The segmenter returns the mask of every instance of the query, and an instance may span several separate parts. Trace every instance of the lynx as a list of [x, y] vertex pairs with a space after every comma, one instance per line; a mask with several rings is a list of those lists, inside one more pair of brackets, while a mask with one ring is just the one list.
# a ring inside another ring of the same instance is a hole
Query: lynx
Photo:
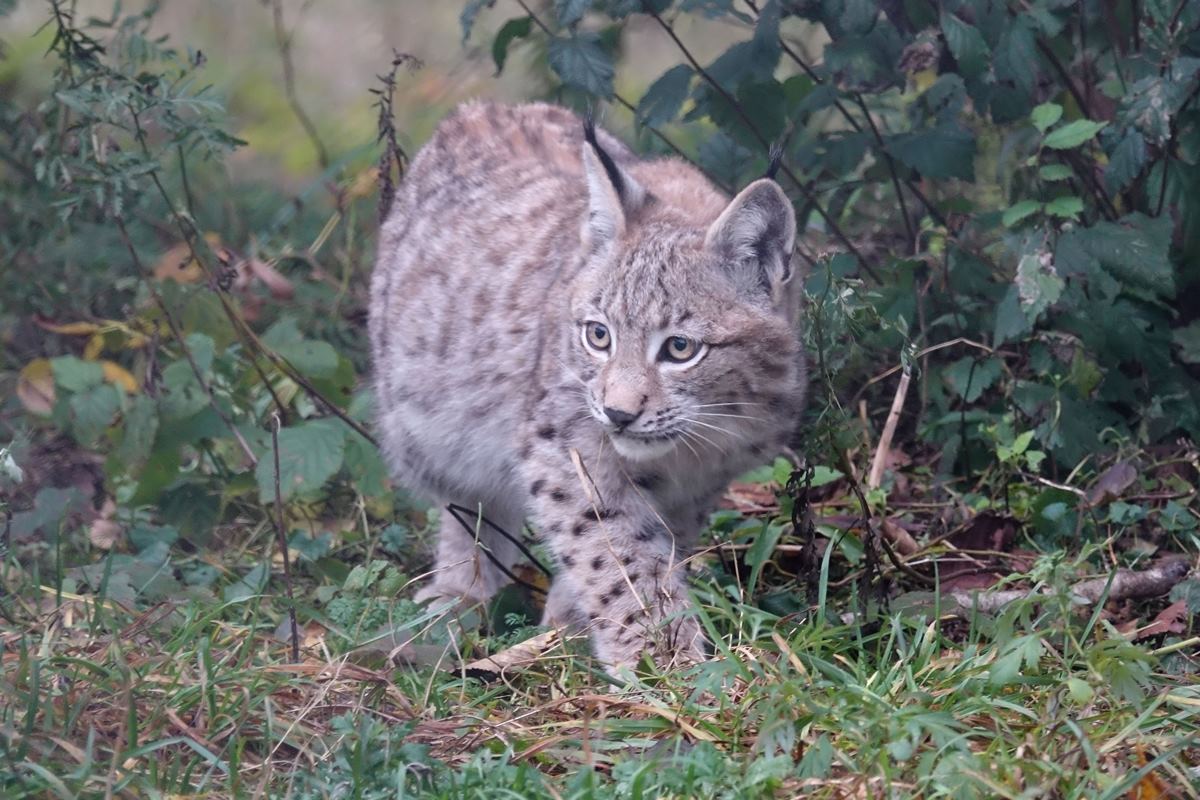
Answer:
[[[782, 449], [795, 429], [807, 379], [796, 324], [798, 296], [791, 263], [796, 223], [791, 204], [774, 180], [753, 181], [730, 201], [689, 164], [676, 159], [640, 160], [620, 141], [561, 107], [470, 102], [446, 117], [412, 163], [383, 226], [371, 288], [370, 330], [380, 431], [386, 457], [400, 482], [440, 504], [456, 503], [476, 510], [501, 529], [516, 533], [529, 521], [557, 562], [543, 622], [588, 632], [596, 656], [611, 669], [632, 667], [646, 651], [660, 663], [703, 658], [705, 641], [687, 595], [686, 558], [729, 480]], [[433, 577], [416, 598], [465, 604], [485, 601], [509, 581], [503, 571], [519, 560], [518, 548], [486, 523], [470, 533], [447, 514], [440, 528]]]

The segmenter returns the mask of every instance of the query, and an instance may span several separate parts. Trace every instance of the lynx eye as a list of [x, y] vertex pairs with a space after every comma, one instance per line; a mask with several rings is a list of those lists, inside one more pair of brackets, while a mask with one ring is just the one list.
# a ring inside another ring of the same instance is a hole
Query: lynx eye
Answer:
[[588, 347], [594, 350], [601, 351], [607, 351], [611, 345], [611, 335], [609, 330], [604, 324], [592, 321], [585, 324], [584, 329], [584, 340]]
[[673, 336], [666, 339], [662, 347], [660, 358], [666, 361], [677, 363], [684, 363], [694, 358], [700, 350], [700, 344], [694, 340], [683, 336]]

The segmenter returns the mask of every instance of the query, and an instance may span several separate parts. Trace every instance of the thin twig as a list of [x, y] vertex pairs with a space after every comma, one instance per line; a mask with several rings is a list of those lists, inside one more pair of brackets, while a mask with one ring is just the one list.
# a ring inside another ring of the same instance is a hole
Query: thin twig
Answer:
[[[223, 310], [248, 352], [261, 354], [286, 376], [298, 384], [313, 398], [317, 400], [331, 413], [373, 444], [377, 444], [375, 438], [360, 424], [327, 398], [288, 361], [263, 344], [258, 337], [232, 306], [224, 292], [214, 291]], [[195, 245], [202, 237], [193, 220], [175, 210], [170, 197], [161, 180], [157, 167], [147, 173], [167, 207], [192, 257], [205, 273], [210, 285], [217, 285], [212, 268]], [[135, 129], [135, 136], [144, 155], [153, 160], [146, 139], [146, 134], [136, 110], [129, 106]], [[260, 376], [281, 411], [283, 406], [266, 377], [259, 371]]]
[[885, 159], [899, 204], [908, 240], [908, 254], [912, 255], [916, 253], [917, 236], [912, 224], [894, 161], [887, 152], [881, 135], [860, 93], [856, 93], [855, 98], [868, 124], [877, 143], [880, 152], [884, 154]]
[[314, 148], [322, 171], [327, 170], [330, 164], [328, 153], [314, 124], [300, 102], [295, 86], [294, 67], [291, 56], [292, 37], [284, 28], [282, 4], [281, 0], [270, 0], [272, 12], [274, 33], [282, 64], [285, 94], [294, 114], [304, 129]]
[[[778, 38], [782, 51], [816, 84], [822, 86], [825, 82], [821, 75], [798, 54], [780, 34]], [[936, 223], [943, 227], [948, 227], [946, 219], [941, 213], [910, 179], [904, 178], [903, 183], [919, 200]], [[851, 127], [857, 132], [863, 132], [862, 125], [838, 98], [834, 96], [833, 105]], [[894, 159], [887, 150], [877, 130], [875, 136], [879, 151], [888, 164], [894, 177], [897, 173], [894, 163]], [[756, 17], [760, 14], [755, 0], [744, 0]], [[861, 93], [855, 93], [855, 98], [866, 112]], [[899, 201], [903, 204], [903, 198]]]
[[112, 215], [119, 234], [129, 254], [139, 277], [144, 280], [153, 301], [161, 312], [191, 369], [195, 378], [208, 399], [210, 405], [237, 442], [252, 465], [257, 465], [258, 459], [241, 433], [218, 404], [210, 385], [206, 380], [187, 344], [185, 336], [157, 288], [146, 272], [121, 216]]
[[282, 423], [278, 414], [274, 414], [271, 428], [274, 472], [275, 522], [278, 545], [282, 560], [288, 609], [291, 637], [291, 654], [293, 662], [299, 662], [299, 636], [286, 535], [280, 482], [279, 431]]
[[[671, 25], [647, 4], [643, 2], [643, 11], [654, 20], [664, 30], [700, 77], [714, 89], [737, 114], [747, 129], [761, 145], [764, 151], [769, 153], [771, 145], [759, 130], [740, 103], [708, 73], [678, 36]], [[807, 201], [823, 220], [830, 231], [856, 259], [875, 282], [883, 283], [882, 278], [853, 242], [823, 206], [809, 185], [801, 181], [788, 165], [782, 164], [782, 170], [803, 195]]]
[[876, 449], [868, 477], [867, 484], [869, 488], [874, 489], [879, 488], [897, 426], [900, 414], [907, 395], [911, 377], [911, 368], [906, 366], [903, 371], [894, 396], [892, 404]]

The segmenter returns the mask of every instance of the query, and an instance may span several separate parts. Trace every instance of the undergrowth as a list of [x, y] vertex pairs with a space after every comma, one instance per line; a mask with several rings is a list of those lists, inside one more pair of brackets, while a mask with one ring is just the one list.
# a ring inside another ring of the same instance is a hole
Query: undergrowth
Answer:
[[[393, 90], [421, 69], [421, 53], [380, 54], [379, 110], [380, 141], [330, 144], [306, 111], [283, 3], [267, 3], [286, 81], [280, 101], [321, 167], [299, 189], [258, 182], [226, 159], [247, 156], [234, 119], [204, 81], [207, 55], [155, 34], [156, 7], [94, 19], [60, 0], [44, 4], [49, 92], [13, 70], [0, 71], [0, 509], [0, 796], [402, 797], [1197, 797], [1199, 460], [1194, 441], [1200, 428], [1200, 11], [1193, 2], [814, 2], [470, 0], [461, 13], [464, 41], [495, 22], [486, 51], [498, 72], [525, 58], [552, 101], [607, 111], [606, 123], [647, 153], [684, 156], [729, 190], [762, 173], [773, 143], [784, 153], [780, 179], [806, 229], [796, 256], [807, 266], [805, 329], [814, 378], [803, 450], [743, 476], [712, 515], [693, 584], [715, 657], [690, 669], [613, 684], [588, 656], [586, 643], [535, 627], [540, 576], [531, 569], [461, 630], [408, 599], [429, 568], [429, 535], [438, 514], [391, 485], [371, 433], [363, 323], [377, 209], [417, 144], [392, 125]], [[662, 75], [646, 75], [628, 41], [649, 35], [678, 58]], [[690, 34], [710, 29], [723, 52], [702, 58]]]

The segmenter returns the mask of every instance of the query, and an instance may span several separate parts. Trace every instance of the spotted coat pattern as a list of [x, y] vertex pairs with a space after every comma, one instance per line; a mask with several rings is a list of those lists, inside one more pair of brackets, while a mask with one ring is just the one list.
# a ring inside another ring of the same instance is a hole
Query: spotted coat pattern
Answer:
[[[557, 572], [547, 604], [547, 622], [585, 628], [599, 657], [612, 668], [630, 665], [647, 649], [659, 662], [702, 657], [704, 644], [687, 595], [684, 563], [708, 514], [731, 477], [777, 453], [794, 432], [805, 389], [805, 369], [796, 331], [797, 280], [791, 280], [795, 225], [791, 205], [773, 181], [756, 181], [730, 201], [684, 161], [642, 161], [604, 130], [589, 144], [581, 120], [566, 109], [540, 104], [509, 106], [473, 101], [450, 113], [414, 159], [383, 227], [371, 290], [370, 327], [379, 428], [386, 457], [400, 482], [438, 502], [474, 507], [507, 531], [519, 532], [528, 519], [557, 560]], [[439, 536], [434, 576], [417, 597], [482, 602], [508, 580], [480, 550], [507, 566], [519, 560], [516, 548], [485, 525], [472, 537], [447, 514]], [[668, 355], [672, 352], [695, 354], [682, 364]]]

